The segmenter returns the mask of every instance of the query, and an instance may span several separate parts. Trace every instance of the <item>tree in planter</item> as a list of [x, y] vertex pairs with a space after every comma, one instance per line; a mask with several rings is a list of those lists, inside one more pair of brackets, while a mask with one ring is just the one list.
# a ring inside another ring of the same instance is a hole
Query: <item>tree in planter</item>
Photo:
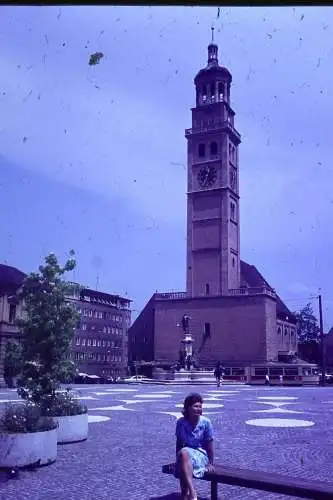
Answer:
[[14, 340], [9, 340], [5, 346], [4, 365], [4, 377], [6, 382], [9, 387], [14, 387], [13, 379], [22, 372], [23, 364], [23, 350], [21, 344]]
[[22, 374], [18, 382], [18, 393], [22, 398], [32, 401], [40, 406], [43, 414], [48, 414], [56, 398], [56, 391], [59, 387], [68, 363], [67, 357], [71, 349], [71, 344], [79, 315], [72, 305], [68, 302], [68, 298], [73, 292], [73, 285], [63, 280], [63, 275], [75, 268], [74, 252], [70, 251], [70, 257], [62, 268], [58, 262], [57, 257], [52, 253], [45, 258], [45, 265], [40, 265], [38, 273], [32, 273], [26, 277], [21, 288], [18, 293], [20, 299], [24, 301], [24, 313], [23, 318], [17, 322], [23, 334], [23, 367]]

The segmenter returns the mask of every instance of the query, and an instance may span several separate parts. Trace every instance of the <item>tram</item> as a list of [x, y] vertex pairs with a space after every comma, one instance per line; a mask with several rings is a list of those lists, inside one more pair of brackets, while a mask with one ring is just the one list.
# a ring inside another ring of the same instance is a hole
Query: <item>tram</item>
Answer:
[[319, 370], [317, 365], [303, 362], [305, 363], [289, 364], [276, 363], [261, 364], [263, 365], [258, 364], [250, 366], [240, 367], [225, 367], [224, 369], [223, 380], [246, 383], [253, 385], [263, 385], [267, 383], [267, 374], [268, 376], [270, 385], [298, 386], [301, 385], [319, 385]]

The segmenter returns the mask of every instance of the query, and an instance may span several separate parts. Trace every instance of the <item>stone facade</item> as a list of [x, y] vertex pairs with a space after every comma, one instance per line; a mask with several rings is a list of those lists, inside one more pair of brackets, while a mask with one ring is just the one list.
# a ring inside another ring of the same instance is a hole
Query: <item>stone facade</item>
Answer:
[[0, 264], [0, 386], [4, 386], [3, 371], [3, 363], [6, 345], [9, 340], [14, 340], [21, 341], [21, 336], [19, 330], [15, 325], [16, 318], [20, 316], [22, 312], [22, 304], [17, 299], [15, 295], [25, 276], [25, 274], [13, 267]]
[[128, 349], [127, 333], [131, 318], [130, 300], [120, 296], [78, 287], [78, 292], [70, 299], [81, 316], [73, 340], [71, 358], [75, 363], [80, 372], [104, 377], [109, 376], [119, 376], [127, 373]]
[[235, 114], [230, 103], [232, 77], [229, 71], [218, 63], [218, 46], [212, 43], [208, 47], [208, 61], [206, 67], [198, 72], [194, 80], [196, 96], [196, 105], [192, 110], [192, 127], [184, 132], [187, 142], [187, 239], [186, 292], [154, 294], [129, 330], [129, 361], [150, 362], [156, 366], [170, 366], [178, 360], [182, 334], [181, 329], [177, 326], [185, 313], [191, 317], [191, 330], [194, 340], [194, 350], [199, 366], [213, 366], [218, 360], [225, 364], [241, 365], [279, 361], [281, 354], [285, 357], [284, 361], [293, 359], [297, 351], [295, 318], [273, 289], [255, 267], [240, 259], [239, 158], [238, 148], [242, 139], [235, 127]]

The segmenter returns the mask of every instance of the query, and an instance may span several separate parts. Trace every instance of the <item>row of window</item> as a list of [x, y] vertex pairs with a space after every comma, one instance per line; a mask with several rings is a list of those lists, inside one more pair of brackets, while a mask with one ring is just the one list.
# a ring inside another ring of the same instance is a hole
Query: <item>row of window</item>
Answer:
[[75, 345], [78, 346], [84, 346], [91, 347], [89, 346], [96, 347], [114, 347], [118, 348], [122, 346], [122, 345], [121, 341], [113, 340], [112, 341], [106, 340], [79, 338], [81, 337], [76, 337], [75, 341]]
[[96, 333], [112, 334], [121, 336], [123, 332], [122, 329], [115, 327], [109, 326], [105, 326], [101, 329], [100, 325], [87, 325], [86, 323], [82, 323], [81, 327], [80, 329], [84, 331], [92, 331]]
[[123, 361], [121, 356], [109, 355], [98, 353], [82, 353], [76, 352], [74, 355], [74, 359], [77, 360], [89, 360], [100, 361], [115, 362], [119, 362]]
[[[290, 330], [290, 335], [293, 336], [295, 335], [295, 329], [290, 328], [290, 329], [286, 326], [285, 326], [284, 330], [284, 334], [285, 336], [288, 335], [289, 331]], [[282, 327], [280, 326], [278, 326], [277, 331], [278, 334], [281, 335], [282, 335]]]
[[[77, 310], [77, 311], [84, 316], [88, 317], [92, 317], [100, 319], [109, 319], [116, 322], [121, 322], [122, 320], [122, 316], [117, 314], [115, 314], [108, 312], [95, 310], [88, 308], [82, 308], [78, 305]], [[129, 321], [129, 318], [126, 318], [127, 321]]]
[[203, 84], [199, 90], [200, 94], [204, 97], [205, 96], [214, 96], [217, 94], [222, 99], [223, 99], [224, 89], [224, 83], [222, 82], [216, 82], [214, 81], [207, 85]]
[[[217, 142], [214, 141], [210, 143], [210, 149], [209, 147], [210, 152], [210, 156], [213, 157], [217, 156], [218, 152], [218, 146]], [[202, 158], [206, 156], [206, 144], [204, 143], [199, 143], [198, 146], [198, 157]]]

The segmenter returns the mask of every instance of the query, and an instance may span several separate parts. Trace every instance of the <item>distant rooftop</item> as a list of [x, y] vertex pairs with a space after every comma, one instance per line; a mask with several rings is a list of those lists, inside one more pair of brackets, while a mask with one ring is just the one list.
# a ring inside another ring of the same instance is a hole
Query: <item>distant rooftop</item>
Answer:
[[17, 289], [21, 286], [26, 274], [14, 267], [3, 264], [0, 264], [0, 290], [4, 290], [11, 289], [9, 290]]

